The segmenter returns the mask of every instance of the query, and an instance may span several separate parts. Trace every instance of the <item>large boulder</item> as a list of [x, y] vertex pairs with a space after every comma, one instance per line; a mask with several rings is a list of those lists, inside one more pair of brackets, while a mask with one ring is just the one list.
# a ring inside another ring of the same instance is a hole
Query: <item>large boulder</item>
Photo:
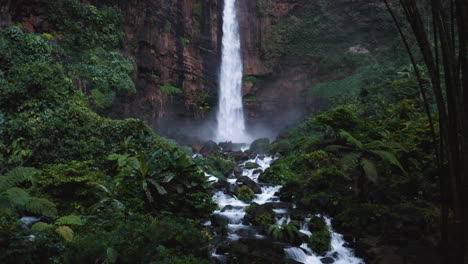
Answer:
[[211, 141], [207, 141], [200, 150], [200, 152], [203, 156], [207, 157], [211, 157], [216, 156], [220, 153], [221, 149], [218, 144], [217, 144], [213, 141], [209, 140]]
[[235, 263], [248, 264], [254, 263], [259, 264], [274, 264], [293, 263], [285, 261], [285, 256], [284, 249], [287, 245], [283, 243], [275, 242], [269, 239], [241, 239], [231, 242], [231, 250], [229, 251], [229, 255], [230, 261], [238, 261]]
[[249, 157], [250, 153], [248, 152], [237, 151], [235, 152], [230, 153], [230, 156], [234, 158], [235, 160], [239, 162], [240, 161], [245, 161], [249, 159]]
[[256, 140], [251, 144], [250, 149], [250, 151], [259, 154], [264, 154], [269, 152], [270, 148], [270, 140], [267, 138], [261, 138]]
[[219, 145], [225, 153], [226, 152], [230, 152], [241, 151], [244, 146], [246, 146], [245, 144], [239, 143], [226, 142], [223, 142], [219, 143]]
[[226, 226], [229, 222], [229, 220], [227, 216], [219, 214], [213, 214], [210, 219], [211, 223], [212, 226], [217, 227], [221, 227]]
[[275, 217], [274, 219], [275, 214], [273, 210], [273, 206], [270, 204], [264, 204], [260, 205], [256, 203], [252, 203], [247, 209], [247, 213], [244, 218], [245, 221], [253, 224], [261, 226], [266, 227], [274, 223], [275, 221]]

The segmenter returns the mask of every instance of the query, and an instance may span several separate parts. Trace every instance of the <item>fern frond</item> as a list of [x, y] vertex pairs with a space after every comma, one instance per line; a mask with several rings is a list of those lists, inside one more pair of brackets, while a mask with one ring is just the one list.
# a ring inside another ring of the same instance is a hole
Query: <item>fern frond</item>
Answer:
[[383, 160], [387, 161], [394, 165], [398, 167], [405, 173], [406, 173], [402, 166], [393, 153], [387, 151], [375, 150], [370, 150], [368, 151], [378, 156]]
[[48, 199], [38, 198], [33, 197], [24, 205], [23, 209], [35, 214], [42, 215], [48, 217], [55, 217], [57, 214], [57, 210], [55, 204], [47, 200]]
[[65, 241], [69, 242], [73, 240], [74, 234], [73, 230], [70, 227], [66, 226], [59, 226], [56, 231], [63, 237]]
[[38, 232], [46, 230], [54, 226], [43, 222], [38, 222], [36, 223], [31, 226], [31, 230], [36, 231], [40, 231]]
[[33, 176], [38, 172], [38, 170], [33, 168], [27, 167], [17, 167], [9, 172], [4, 176], [0, 177], [0, 191], [2, 190], [6, 190], [11, 188], [17, 186], [23, 182], [27, 181], [31, 181], [32, 182], [34, 178]]
[[26, 190], [16, 187], [14, 187], [7, 190], [6, 190], [5, 194], [7, 198], [13, 206], [18, 207], [23, 207], [29, 202], [31, 198], [29, 194]]
[[361, 161], [361, 165], [368, 179], [373, 182], [377, 182], [378, 177], [378, 173], [375, 164], [371, 161], [367, 159], [363, 158]]
[[346, 139], [347, 142], [353, 146], [359, 149], [363, 149], [363, 144], [358, 140], [351, 135], [351, 134], [344, 130], [340, 130], [338, 134], [343, 138]]
[[84, 224], [84, 223], [83, 219], [79, 216], [75, 215], [70, 215], [66, 216], [63, 216], [56, 220], [55, 224], [58, 225], [76, 225], [80, 226]]

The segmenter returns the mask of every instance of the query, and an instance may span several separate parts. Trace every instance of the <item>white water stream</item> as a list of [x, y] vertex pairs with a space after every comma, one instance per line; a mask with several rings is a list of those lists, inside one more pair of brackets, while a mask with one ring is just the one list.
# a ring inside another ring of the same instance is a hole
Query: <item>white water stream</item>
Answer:
[[[240, 238], [250, 238], [265, 239], [267, 236], [260, 234], [254, 226], [243, 224], [243, 220], [246, 213], [245, 208], [253, 203], [261, 204], [270, 203], [281, 203], [277, 195], [282, 186], [265, 184], [258, 181], [260, 171], [265, 171], [276, 158], [269, 156], [258, 156], [255, 158], [239, 164], [243, 171], [242, 176], [247, 176], [255, 182], [261, 187], [261, 193], [256, 195], [255, 199], [250, 202], [245, 202], [238, 199], [233, 195], [220, 191], [216, 192], [213, 197], [219, 209], [213, 213], [221, 215], [228, 219], [227, 240], [236, 240]], [[299, 247], [289, 247], [284, 249], [285, 257], [302, 263], [309, 264], [322, 264], [322, 259], [329, 258], [333, 260], [332, 264], [360, 264], [365, 263], [359, 258], [355, 257], [352, 249], [344, 246], [345, 242], [342, 235], [335, 232], [332, 228], [330, 219], [325, 217], [326, 222], [332, 236], [331, 245], [332, 249], [324, 256], [316, 255], [305, 242]], [[289, 215], [290, 208], [283, 208], [279, 207], [273, 210], [276, 214], [276, 224], [279, 225], [292, 221]], [[307, 226], [311, 218], [307, 218], [302, 221], [300, 232], [309, 237], [313, 235]], [[261, 167], [254, 169], [248, 169], [244, 167], [247, 162], [252, 162], [256, 163]], [[237, 178], [233, 175], [226, 180], [231, 184], [237, 184]], [[223, 255], [213, 254], [213, 256], [223, 260], [227, 257]]]
[[217, 116], [217, 126], [215, 138], [217, 142], [221, 142], [230, 141], [238, 143], [243, 142], [250, 142], [250, 139], [246, 131], [244, 117], [242, 97], [242, 85], [243, 69], [240, 48], [240, 41], [239, 28], [237, 16], [236, 0], [224, 0], [223, 21], [222, 56], [219, 85], [219, 106]]

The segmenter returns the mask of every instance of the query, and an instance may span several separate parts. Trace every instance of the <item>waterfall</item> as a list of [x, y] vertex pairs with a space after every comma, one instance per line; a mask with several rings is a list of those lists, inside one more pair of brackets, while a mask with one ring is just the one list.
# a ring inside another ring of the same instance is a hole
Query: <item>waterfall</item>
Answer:
[[230, 141], [238, 143], [247, 142], [249, 139], [245, 130], [245, 125], [242, 98], [242, 80], [243, 72], [240, 45], [239, 27], [237, 17], [236, 0], [225, 0], [223, 14], [222, 58], [221, 65], [219, 85], [219, 107], [217, 115], [217, 127], [215, 139], [219, 142]]

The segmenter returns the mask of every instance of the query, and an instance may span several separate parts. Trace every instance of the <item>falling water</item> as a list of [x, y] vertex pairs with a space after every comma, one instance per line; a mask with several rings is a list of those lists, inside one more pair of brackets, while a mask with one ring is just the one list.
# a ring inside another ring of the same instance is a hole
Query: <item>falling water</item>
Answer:
[[237, 17], [236, 0], [225, 0], [223, 15], [222, 59], [221, 63], [220, 82], [219, 107], [217, 115], [217, 123], [216, 138], [217, 142], [230, 141], [241, 143], [249, 140], [245, 130], [245, 125], [242, 100], [242, 62], [240, 50], [240, 46], [239, 27]]

